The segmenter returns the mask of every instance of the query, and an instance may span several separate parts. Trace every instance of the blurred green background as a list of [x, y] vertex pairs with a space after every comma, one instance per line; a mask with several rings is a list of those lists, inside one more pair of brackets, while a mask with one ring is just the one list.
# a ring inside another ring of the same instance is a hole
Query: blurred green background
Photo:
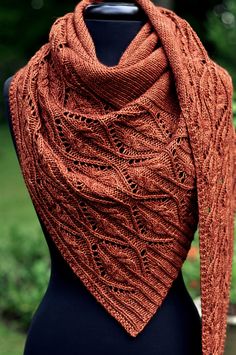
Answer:
[[[0, 95], [0, 167], [1, 171], [0, 178], [0, 300], [0, 355], [11, 355], [22, 354], [27, 330], [32, 316], [44, 294], [48, 283], [50, 272], [50, 262], [48, 249], [21, 174], [4, 113], [4, 107], [2, 95]], [[2, 90], [4, 81], [18, 69], [26, 63], [39, 47], [47, 41], [50, 27], [57, 17], [73, 10], [78, 1], [46, 0], [1, 0], [0, 5], [0, 85]], [[236, 0], [216, 1], [212, 0], [206, 1], [169, 0], [156, 2], [160, 5], [171, 8], [180, 16], [186, 19], [192, 26], [199, 36], [212, 59], [227, 69], [233, 78], [234, 88], [236, 84]], [[197, 232], [187, 259], [183, 267], [183, 272], [186, 285], [193, 299], [199, 295], [199, 264], [198, 231]], [[236, 255], [234, 255], [233, 276], [231, 290], [231, 303], [236, 305]], [[236, 98], [234, 94], [234, 122], [236, 127]]]

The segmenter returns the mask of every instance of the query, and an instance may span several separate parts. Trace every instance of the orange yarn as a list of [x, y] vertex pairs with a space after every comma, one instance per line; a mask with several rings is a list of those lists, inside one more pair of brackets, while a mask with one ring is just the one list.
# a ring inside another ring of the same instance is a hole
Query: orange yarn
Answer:
[[14, 77], [10, 89], [10, 104], [13, 127], [23, 175], [34, 205], [56, 245], [72, 269], [98, 301], [124, 328], [133, 338], [139, 334], [158, 310], [186, 258], [199, 222], [202, 319], [202, 341], [203, 355], [222, 355], [226, 333], [226, 321], [229, 297], [233, 250], [233, 229], [235, 206], [235, 134], [232, 118], [232, 81], [227, 71], [211, 60], [196, 34], [187, 22], [172, 11], [155, 5], [150, 0], [137, 0], [149, 19], [126, 48], [117, 65], [109, 67], [99, 62], [92, 39], [83, 18], [83, 10], [93, 0], [81, 0], [74, 12], [56, 20], [52, 27], [49, 40]]

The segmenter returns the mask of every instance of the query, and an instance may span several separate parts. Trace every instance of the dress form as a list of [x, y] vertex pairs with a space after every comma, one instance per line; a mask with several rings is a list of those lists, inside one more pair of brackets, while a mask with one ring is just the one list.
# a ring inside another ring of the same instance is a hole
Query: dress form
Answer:
[[[59, 253], [47, 232], [42, 222], [39, 218], [50, 252], [51, 262], [51, 273], [49, 283], [44, 296], [34, 315], [29, 329], [24, 351], [24, 355], [79, 355], [142, 354], [152, 355], [157, 354], [164, 355], [200, 355], [201, 340], [200, 331], [201, 324], [198, 312], [184, 284], [182, 271], [174, 282], [161, 306], [150, 322], [136, 338], [129, 336], [121, 327], [101, 306], [86, 289], [82, 282], [77, 278]], [[143, 20], [120, 22], [116, 20], [106, 20], [102, 19], [98, 21], [90, 18], [85, 20], [95, 44], [99, 59], [106, 65], [113, 65], [117, 63], [124, 47], [129, 43], [143, 24]], [[8, 106], [8, 93], [11, 78], [6, 81], [4, 90], [7, 104]], [[8, 121], [14, 143], [10, 113], [8, 108]], [[112, 44], [112, 51], [105, 47], [105, 44]], [[109, 25], [109, 31], [106, 30]]]

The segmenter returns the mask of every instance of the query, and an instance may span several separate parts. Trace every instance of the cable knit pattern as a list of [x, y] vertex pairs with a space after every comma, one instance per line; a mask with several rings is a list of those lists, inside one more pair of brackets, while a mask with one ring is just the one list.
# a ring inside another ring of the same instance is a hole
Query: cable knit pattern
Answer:
[[123, 327], [133, 338], [140, 333], [158, 310], [187, 257], [195, 232], [199, 226], [203, 355], [223, 355], [226, 332], [226, 323], [231, 277], [233, 249], [233, 230], [235, 206], [235, 133], [232, 117], [232, 81], [227, 71], [210, 59], [197, 35], [186, 21], [170, 10], [155, 5], [149, 0], [136, 1], [147, 14], [148, 20], [126, 48], [117, 65], [109, 67], [99, 62], [92, 39], [83, 18], [83, 10], [93, 0], [82, 0], [76, 7], [74, 12], [57, 19], [51, 28], [49, 40], [13, 78], [10, 89], [10, 107], [19, 160], [25, 181], [34, 205], [54, 242], [69, 265], [95, 298]]

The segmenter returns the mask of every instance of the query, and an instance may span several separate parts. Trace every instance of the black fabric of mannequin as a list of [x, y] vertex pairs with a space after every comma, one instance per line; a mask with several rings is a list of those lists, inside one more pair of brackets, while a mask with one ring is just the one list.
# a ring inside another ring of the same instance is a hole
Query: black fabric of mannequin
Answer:
[[[33, 317], [27, 336], [25, 344], [24, 355], [132, 355], [201, 355], [201, 319], [194, 303], [185, 286], [181, 269], [177, 279], [174, 282], [161, 306], [142, 332], [134, 338], [130, 336], [114, 318], [99, 304], [65, 262], [47, 232], [42, 222], [39, 218], [48, 246], [51, 258], [51, 274], [47, 289]], [[99, 59], [106, 65], [113, 65], [117, 63], [124, 47], [130, 42], [141, 26], [141, 21], [127, 21], [126, 27], [123, 23], [109, 21], [109, 31], [106, 30], [107, 20], [101, 21], [85, 20], [94, 42]], [[8, 122], [14, 144], [16, 149], [9, 109], [8, 94], [11, 77], [5, 82], [4, 93], [8, 115]]]

